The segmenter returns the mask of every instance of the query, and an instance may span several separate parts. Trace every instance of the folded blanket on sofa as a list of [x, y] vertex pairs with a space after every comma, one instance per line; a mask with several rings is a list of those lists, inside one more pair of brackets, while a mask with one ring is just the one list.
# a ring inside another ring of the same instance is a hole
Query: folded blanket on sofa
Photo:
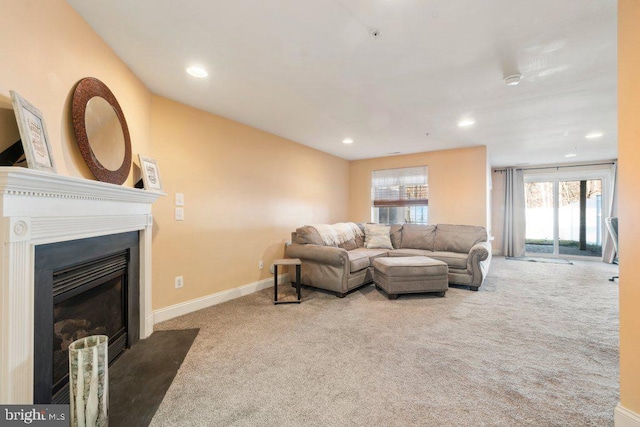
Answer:
[[328, 246], [336, 246], [356, 238], [354, 237], [363, 235], [362, 231], [357, 224], [351, 222], [347, 223], [325, 224], [312, 224], [311, 226], [316, 229], [322, 239], [324, 244]]

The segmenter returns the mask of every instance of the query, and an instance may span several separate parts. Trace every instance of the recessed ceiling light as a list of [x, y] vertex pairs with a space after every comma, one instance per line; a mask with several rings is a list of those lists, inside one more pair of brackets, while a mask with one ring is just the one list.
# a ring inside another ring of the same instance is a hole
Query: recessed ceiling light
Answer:
[[563, 157], [568, 158], [575, 157], [578, 155], [574, 153], [570, 153], [568, 154], [567, 154]]
[[586, 139], [594, 139], [599, 138], [603, 136], [603, 133], [601, 132], [592, 132], [586, 135], [585, 136]]
[[208, 76], [208, 72], [203, 68], [198, 66], [192, 66], [186, 69], [186, 70], [188, 74], [194, 77], [199, 78], [204, 78]]
[[472, 119], [466, 119], [458, 122], [458, 126], [461, 127], [467, 127], [475, 124], [475, 121]]
[[345, 138], [342, 142], [344, 143], [342, 144], [352, 144], [354, 142], [353, 139], [349, 138]]
[[519, 84], [522, 78], [522, 74], [514, 74], [508, 76], [504, 78], [505, 84], [509, 86], [514, 86]]

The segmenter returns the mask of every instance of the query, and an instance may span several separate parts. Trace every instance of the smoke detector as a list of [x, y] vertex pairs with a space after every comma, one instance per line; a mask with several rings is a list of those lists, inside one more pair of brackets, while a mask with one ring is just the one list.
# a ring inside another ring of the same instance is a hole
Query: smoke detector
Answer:
[[514, 86], [519, 84], [522, 78], [522, 74], [514, 74], [508, 76], [504, 78], [505, 84], [509, 86]]

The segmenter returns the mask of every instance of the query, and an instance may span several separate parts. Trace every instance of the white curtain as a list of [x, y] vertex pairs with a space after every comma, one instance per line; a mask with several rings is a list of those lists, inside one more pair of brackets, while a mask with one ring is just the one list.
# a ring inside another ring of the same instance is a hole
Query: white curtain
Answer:
[[[617, 162], [614, 162], [611, 167], [610, 192], [611, 196], [609, 205], [605, 211], [606, 217], [617, 217], [617, 192]], [[606, 228], [603, 239], [603, 261], [609, 263], [613, 263], [616, 255], [611, 236]]]
[[503, 247], [504, 255], [508, 257], [521, 257], [525, 255], [525, 236], [526, 232], [525, 221], [525, 196], [523, 170], [508, 167], [505, 171], [505, 205]]

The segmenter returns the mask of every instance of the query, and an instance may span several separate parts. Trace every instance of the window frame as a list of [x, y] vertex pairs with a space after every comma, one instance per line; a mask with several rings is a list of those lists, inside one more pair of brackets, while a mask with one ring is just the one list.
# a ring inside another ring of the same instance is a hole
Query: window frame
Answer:
[[[391, 216], [390, 209], [395, 208], [404, 208], [403, 221], [394, 223], [409, 223], [428, 224], [428, 165], [418, 166], [377, 170], [372, 170], [371, 175], [371, 189], [370, 193], [371, 201], [371, 222], [380, 223], [380, 209], [388, 208], [386, 216], [387, 222]], [[412, 208], [417, 208], [420, 207], [426, 208], [426, 214], [420, 215], [424, 221], [412, 221]], [[403, 178], [411, 175], [406, 173], [412, 169], [417, 170], [422, 169], [417, 178], [411, 177], [403, 182]], [[390, 185], [375, 185], [377, 181], [382, 181], [386, 179]], [[398, 173], [397, 177], [391, 176], [387, 176], [394, 171], [403, 171], [404, 169], [405, 173]], [[388, 177], [376, 176], [377, 172]], [[413, 189], [414, 197], [410, 196]], [[396, 212], [396, 219], [400, 216]]]

